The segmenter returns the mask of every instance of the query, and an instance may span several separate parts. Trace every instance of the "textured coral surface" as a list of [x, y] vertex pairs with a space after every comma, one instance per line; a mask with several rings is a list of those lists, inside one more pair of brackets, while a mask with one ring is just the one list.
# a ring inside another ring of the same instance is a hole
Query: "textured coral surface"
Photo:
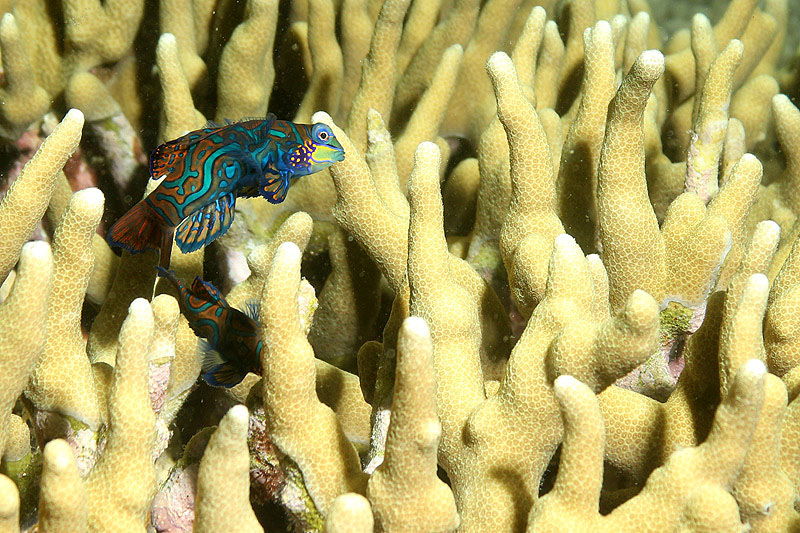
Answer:
[[[792, 29], [800, 8], [794, 0], [732, 0], [698, 8], [693, 3], [622, 0], [0, 0], [0, 532], [275, 532], [800, 532], [800, 52]], [[228, 234], [191, 255], [173, 249], [171, 267], [185, 281], [200, 276], [221, 288], [235, 308], [258, 302], [263, 347], [260, 370], [229, 390], [208, 386], [199, 376], [201, 351], [169, 284], [155, 278], [156, 253], [120, 254], [103, 239], [110, 225], [158, 183], [148, 177], [148, 154], [161, 143], [216, 120], [262, 117], [268, 112], [298, 122], [328, 124], [346, 151], [345, 161], [294, 182], [283, 204], [241, 198]]]

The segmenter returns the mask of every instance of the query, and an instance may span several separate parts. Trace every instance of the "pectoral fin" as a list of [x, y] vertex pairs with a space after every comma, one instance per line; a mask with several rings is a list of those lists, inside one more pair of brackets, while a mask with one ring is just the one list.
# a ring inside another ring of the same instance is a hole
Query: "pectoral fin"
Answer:
[[236, 367], [231, 361], [227, 361], [219, 352], [211, 347], [205, 340], [200, 340], [200, 348], [202, 360], [202, 377], [210, 386], [230, 388], [234, 386], [243, 380], [247, 373]]
[[229, 229], [234, 217], [235, 199], [232, 194], [226, 194], [194, 213], [178, 225], [176, 232], [175, 239], [181, 251], [187, 253], [197, 250], [223, 235]]
[[289, 177], [275, 176], [270, 175], [264, 177], [259, 185], [259, 191], [261, 195], [271, 203], [276, 204], [283, 202], [285, 200], [289, 186]]

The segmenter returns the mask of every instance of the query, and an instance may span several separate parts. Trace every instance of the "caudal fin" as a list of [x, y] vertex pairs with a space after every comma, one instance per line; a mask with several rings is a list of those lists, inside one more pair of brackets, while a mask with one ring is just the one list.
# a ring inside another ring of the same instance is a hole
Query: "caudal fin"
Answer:
[[108, 244], [113, 247], [120, 247], [133, 254], [140, 253], [149, 249], [157, 251], [161, 249], [163, 238], [163, 228], [156, 219], [152, 210], [146, 202], [141, 201], [134, 206], [110, 228], [107, 237]]
[[232, 361], [226, 360], [222, 354], [216, 350], [204, 339], [200, 339], [199, 343], [202, 360], [202, 377], [210, 386], [230, 388], [241, 382], [248, 373], [237, 367]]
[[174, 232], [174, 228], [163, 226], [156, 217], [151, 207], [143, 200], [136, 204], [111, 227], [107, 236], [107, 243], [113, 247], [120, 247], [133, 254], [141, 253], [147, 250], [161, 251], [159, 265], [166, 270], [169, 266]]

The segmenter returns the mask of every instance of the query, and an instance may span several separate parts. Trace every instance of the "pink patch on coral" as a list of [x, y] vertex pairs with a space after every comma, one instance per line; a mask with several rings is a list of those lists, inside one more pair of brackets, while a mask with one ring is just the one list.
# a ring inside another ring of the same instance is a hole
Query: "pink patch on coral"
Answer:
[[156, 494], [151, 507], [151, 524], [158, 533], [189, 533], [193, 531], [194, 507], [196, 495], [198, 464], [193, 464], [186, 467], [173, 470], [160, 491]]

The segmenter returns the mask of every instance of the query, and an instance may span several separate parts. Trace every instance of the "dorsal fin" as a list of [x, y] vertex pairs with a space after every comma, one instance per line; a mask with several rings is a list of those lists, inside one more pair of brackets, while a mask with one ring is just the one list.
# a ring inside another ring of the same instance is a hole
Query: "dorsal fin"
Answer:
[[255, 299], [250, 299], [245, 301], [243, 306], [242, 311], [247, 317], [256, 322], [258, 322], [259, 318], [260, 308], [260, 302]]
[[179, 160], [186, 156], [188, 148], [217, 131], [221, 127], [215, 126], [190, 132], [178, 138], [159, 145], [152, 153], [150, 159], [150, 171], [151, 179], [156, 179], [171, 172], [169, 168], [176, 168]]
[[213, 120], [207, 121], [203, 129], [216, 129], [234, 124], [256, 120], [263, 121], [267, 121], [268, 128], [276, 118], [275, 114], [269, 113], [264, 117], [249, 116], [236, 119], [223, 118], [223, 123], [221, 124]]
[[191, 289], [195, 295], [208, 301], [212, 301], [225, 308], [229, 307], [228, 303], [222, 296], [219, 290], [212, 284], [203, 280], [199, 277], [195, 277]]

